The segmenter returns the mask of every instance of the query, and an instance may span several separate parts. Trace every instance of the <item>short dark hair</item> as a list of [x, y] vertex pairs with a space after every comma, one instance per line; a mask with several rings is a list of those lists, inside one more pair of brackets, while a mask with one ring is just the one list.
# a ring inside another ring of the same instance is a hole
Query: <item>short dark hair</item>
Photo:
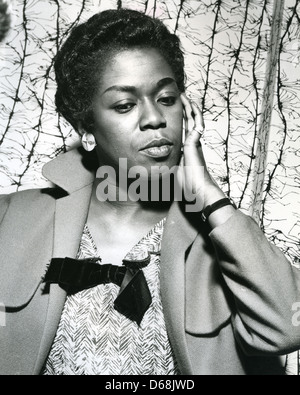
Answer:
[[10, 28], [11, 22], [11, 16], [9, 11], [8, 4], [6, 1], [2, 0], [0, 0], [0, 42], [5, 39]]
[[56, 101], [57, 111], [77, 130], [79, 121], [87, 131], [93, 124], [92, 101], [97, 89], [96, 79], [106, 66], [108, 60], [119, 51], [134, 48], [154, 48], [159, 50], [173, 71], [178, 87], [182, 93], [185, 89], [184, 57], [179, 38], [174, 34], [159, 20], [133, 10], [122, 9], [104, 11], [93, 16], [86, 22], [75, 27], [57, 54], [54, 64], [57, 84]]

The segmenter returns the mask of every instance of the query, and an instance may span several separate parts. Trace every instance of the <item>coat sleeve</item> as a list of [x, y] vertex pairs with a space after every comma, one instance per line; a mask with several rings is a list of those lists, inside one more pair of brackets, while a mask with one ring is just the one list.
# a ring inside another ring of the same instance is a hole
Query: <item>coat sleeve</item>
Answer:
[[291, 265], [282, 252], [269, 242], [254, 220], [239, 211], [226, 222], [213, 230], [210, 235], [218, 258], [223, 276], [234, 297], [235, 313], [232, 320], [235, 336], [245, 353], [249, 355], [257, 355], [261, 354], [280, 355], [287, 354], [296, 350], [300, 349], [300, 328], [295, 319], [295, 306], [299, 305], [300, 299], [300, 271]]

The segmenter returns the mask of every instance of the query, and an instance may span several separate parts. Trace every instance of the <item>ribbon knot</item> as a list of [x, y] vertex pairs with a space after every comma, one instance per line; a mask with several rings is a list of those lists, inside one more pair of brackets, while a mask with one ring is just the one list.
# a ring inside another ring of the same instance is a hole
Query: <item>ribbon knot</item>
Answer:
[[57, 284], [69, 294], [75, 294], [86, 289], [92, 288], [98, 285], [103, 284], [113, 283], [121, 287], [114, 304], [115, 309], [119, 312], [140, 325], [145, 313], [151, 304], [152, 300], [148, 285], [143, 272], [141, 268], [147, 266], [150, 261], [150, 253], [148, 257], [139, 261], [135, 261], [123, 260], [123, 266], [119, 266], [110, 264], [101, 264], [101, 258], [77, 259], [67, 258], [53, 258], [45, 276], [43, 282], [47, 284]]

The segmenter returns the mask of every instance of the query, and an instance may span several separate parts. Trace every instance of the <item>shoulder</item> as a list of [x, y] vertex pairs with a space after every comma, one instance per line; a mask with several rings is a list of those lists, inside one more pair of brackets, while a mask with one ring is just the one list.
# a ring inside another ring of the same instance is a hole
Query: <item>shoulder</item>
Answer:
[[1, 205], [5, 205], [7, 206], [13, 204], [17, 204], [21, 202], [24, 204], [32, 204], [45, 201], [50, 201], [54, 199], [59, 196], [59, 189], [55, 188], [46, 188], [44, 189], [31, 189], [4, 195], [0, 195], [0, 199]]
[[55, 210], [55, 200], [63, 195], [63, 191], [57, 188], [47, 188], [45, 189], [34, 189], [26, 190], [6, 195], [0, 195], [0, 223], [5, 216], [15, 217], [34, 216], [38, 215], [45, 214], [50, 211]]

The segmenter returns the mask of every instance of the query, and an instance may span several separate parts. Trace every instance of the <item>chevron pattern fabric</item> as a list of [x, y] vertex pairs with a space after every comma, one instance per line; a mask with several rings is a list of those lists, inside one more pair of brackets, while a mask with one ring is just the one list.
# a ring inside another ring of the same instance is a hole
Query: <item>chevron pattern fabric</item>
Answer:
[[[158, 224], [124, 257], [129, 260], [139, 260], [151, 253], [151, 260], [148, 266], [143, 269], [152, 297], [152, 302], [141, 323], [140, 327], [134, 322], [117, 312], [114, 308], [114, 303], [120, 288], [114, 284], [105, 284], [68, 296], [64, 308], [58, 330], [43, 373], [45, 375], [174, 375], [179, 373], [167, 334], [161, 301], [159, 276], [160, 270], [160, 246], [165, 220]], [[84, 230], [77, 258], [99, 257], [99, 253], [87, 226]]]

